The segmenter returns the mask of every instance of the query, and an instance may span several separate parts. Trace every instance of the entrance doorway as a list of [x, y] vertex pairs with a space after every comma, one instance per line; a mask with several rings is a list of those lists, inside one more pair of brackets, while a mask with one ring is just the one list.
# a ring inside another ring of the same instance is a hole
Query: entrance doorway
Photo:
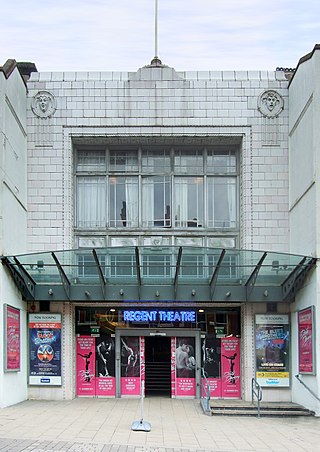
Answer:
[[171, 341], [170, 337], [156, 336], [145, 336], [145, 394], [151, 396], [164, 396], [171, 397]]

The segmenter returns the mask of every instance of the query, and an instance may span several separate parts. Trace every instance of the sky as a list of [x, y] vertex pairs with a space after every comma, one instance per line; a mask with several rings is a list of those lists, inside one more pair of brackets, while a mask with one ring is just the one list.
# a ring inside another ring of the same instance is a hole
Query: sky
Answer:
[[277, 67], [292, 68], [296, 67], [300, 58], [310, 52], [320, 40], [320, 0], [158, 0], [158, 32], [155, 40], [155, 0], [29, 0], [2, 0], [0, 7], [0, 67], [9, 59], [34, 62], [39, 72], [64, 71], [135, 71], [150, 63], [155, 54], [155, 42], [157, 42], [158, 56], [163, 63], [179, 71], [200, 70], [273, 70]]

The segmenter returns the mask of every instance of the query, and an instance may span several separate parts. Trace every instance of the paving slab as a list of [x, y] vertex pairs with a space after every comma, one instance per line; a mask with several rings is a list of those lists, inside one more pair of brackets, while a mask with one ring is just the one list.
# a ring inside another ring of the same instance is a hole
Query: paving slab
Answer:
[[39, 401], [29, 400], [13, 406], [0, 409], [0, 452], [51, 452], [55, 451], [90, 452], [229, 452], [237, 451], [246, 452], [279, 452], [320, 452], [320, 418], [314, 417], [280, 418], [259, 418], [252, 416], [204, 416], [199, 400], [184, 400], [155, 397], [151, 397], [144, 400], [144, 419], [151, 423], [151, 432], [136, 432], [131, 429], [132, 422], [140, 419], [140, 410], [139, 401], [135, 399], [101, 399], [79, 398], [69, 401]]

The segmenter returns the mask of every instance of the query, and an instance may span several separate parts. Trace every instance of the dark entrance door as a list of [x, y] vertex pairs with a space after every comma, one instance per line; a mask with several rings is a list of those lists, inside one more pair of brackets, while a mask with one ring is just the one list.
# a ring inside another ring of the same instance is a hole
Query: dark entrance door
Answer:
[[146, 395], [154, 395], [171, 397], [171, 342], [170, 337], [156, 336], [145, 336], [145, 391]]

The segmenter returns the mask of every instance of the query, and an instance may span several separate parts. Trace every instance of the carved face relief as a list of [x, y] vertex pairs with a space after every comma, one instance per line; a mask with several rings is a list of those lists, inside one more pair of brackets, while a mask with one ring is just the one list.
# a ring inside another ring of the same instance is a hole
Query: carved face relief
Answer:
[[258, 108], [262, 115], [269, 117], [274, 117], [280, 114], [281, 111], [283, 110], [284, 104], [283, 98], [275, 91], [266, 91], [259, 97], [258, 102]]
[[42, 118], [46, 118], [51, 116], [55, 113], [56, 109], [56, 104], [54, 96], [49, 92], [45, 91], [40, 91], [33, 98], [31, 107], [34, 114]]

